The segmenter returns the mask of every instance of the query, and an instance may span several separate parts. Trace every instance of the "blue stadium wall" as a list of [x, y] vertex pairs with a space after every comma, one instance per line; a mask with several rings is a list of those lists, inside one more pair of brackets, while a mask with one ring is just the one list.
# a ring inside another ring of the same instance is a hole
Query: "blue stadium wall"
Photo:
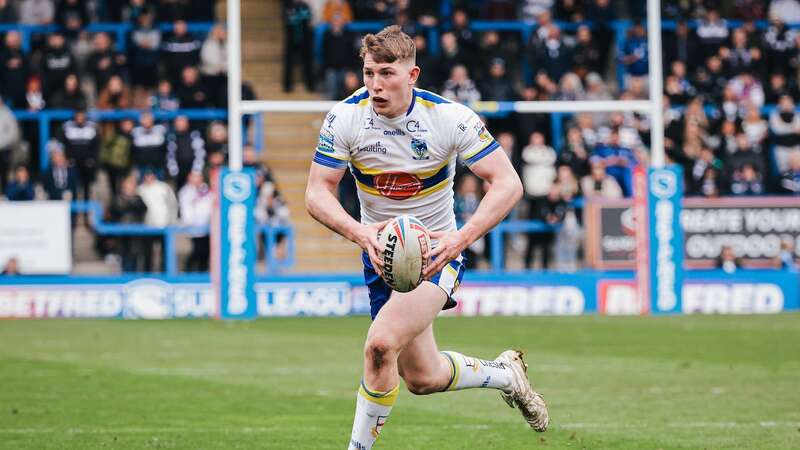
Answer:
[[[208, 318], [216, 316], [216, 303], [208, 276], [152, 277], [131, 276], [117, 277], [70, 277], [24, 277], [4, 279], [0, 284], [0, 318], [88, 318], [133, 319]], [[447, 316], [626, 314], [648, 314], [648, 308], [638, 304], [634, 273], [629, 271], [608, 272], [582, 271], [575, 273], [532, 273], [506, 274], [468, 273], [456, 296], [459, 301], [458, 308], [442, 313]], [[743, 270], [733, 274], [716, 271], [693, 270], [686, 272], [680, 311], [687, 314], [767, 314], [799, 310], [800, 278], [798, 272], [769, 270]], [[292, 275], [259, 277], [256, 284], [258, 317], [303, 316], [336, 316], [365, 315], [369, 312], [368, 295], [360, 275]]]

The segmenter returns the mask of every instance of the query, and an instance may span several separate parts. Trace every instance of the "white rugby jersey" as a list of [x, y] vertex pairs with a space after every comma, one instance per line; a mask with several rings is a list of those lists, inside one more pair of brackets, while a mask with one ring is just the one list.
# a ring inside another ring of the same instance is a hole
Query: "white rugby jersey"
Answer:
[[406, 114], [392, 119], [375, 114], [366, 87], [361, 88], [329, 111], [321, 130], [313, 162], [324, 166], [341, 169], [349, 167], [356, 181], [361, 208], [362, 223], [374, 223], [408, 213], [418, 218], [432, 231], [446, 231], [456, 229], [453, 199], [453, 181], [458, 155], [469, 166], [500, 147], [484, 126], [479, 117], [469, 108], [427, 91], [414, 88], [411, 104]]

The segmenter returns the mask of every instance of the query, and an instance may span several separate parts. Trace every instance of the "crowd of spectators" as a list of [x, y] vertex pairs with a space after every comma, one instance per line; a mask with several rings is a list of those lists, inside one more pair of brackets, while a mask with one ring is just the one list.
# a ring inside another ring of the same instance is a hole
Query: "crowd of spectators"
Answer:
[[[64, 200], [100, 200], [97, 191], [108, 192], [104, 218], [107, 222], [165, 227], [170, 225], [207, 226], [210, 222], [212, 197], [208, 187], [209, 174], [227, 160], [227, 128], [224, 122], [191, 120], [183, 114], [160, 122], [154, 113], [172, 113], [184, 109], [227, 108], [227, 60], [225, 27], [216, 24], [207, 35], [189, 32], [189, 22], [215, 22], [215, 0], [0, 0], [0, 23], [59, 25], [59, 31], [33, 37], [30, 51], [23, 51], [21, 31], [9, 31], [2, 35], [0, 61], [0, 192], [9, 202], [39, 199]], [[160, 236], [97, 237], [97, 251], [113, 260], [119, 259], [123, 271], [164, 270], [164, 258], [158, 256], [158, 247], [164, 248]], [[286, 224], [289, 216], [269, 170], [261, 161], [253, 148], [245, 148], [245, 165], [257, 168], [260, 203], [264, 209], [256, 216], [260, 224]], [[69, 120], [51, 123], [51, 141], [47, 142], [49, 162], [47, 170], [39, 172], [39, 135], [36, 121], [17, 121], [10, 109], [24, 110], [63, 109], [75, 111]], [[184, 269], [188, 271], [208, 270], [209, 241], [206, 233], [197, 232], [191, 236], [192, 248]], [[86, 26], [93, 22], [129, 23], [131, 27], [123, 53], [114, 33], [87, 33]], [[115, 110], [137, 109], [139, 118], [97, 123], [91, 119], [89, 110]], [[243, 99], [254, 99], [252, 88], [246, 82], [242, 88]], [[158, 24], [170, 24], [171, 31], [165, 32]], [[28, 152], [17, 152], [23, 142]]]
[[[324, 84], [316, 87], [330, 99], [341, 99], [360, 86], [359, 34], [346, 27], [349, 22], [375, 20], [397, 23], [415, 39], [421, 74], [417, 85], [459, 102], [533, 100], [639, 100], [648, 98], [648, 54], [644, 2], [618, 2], [603, 0], [448, 1], [450, 16], [441, 16], [443, 1], [381, 1], [375, 2], [327, 0], [318, 21], [328, 23], [321, 45], [319, 67], [306, 67], [306, 71], [316, 70]], [[666, 151], [669, 161], [684, 166], [686, 195], [707, 197], [774, 194], [800, 195], [800, 115], [796, 111], [800, 57], [800, 33], [793, 28], [800, 23], [800, 3], [796, 0], [693, 2], [662, 2], [662, 18], [675, 24], [662, 29]], [[580, 225], [580, 210], [575, 213], [574, 198], [619, 198], [632, 196], [632, 170], [649, 162], [649, 117], [636, 113], [574, 113], [561, 125], [565, 136], [551, 136], [551, 121], [547, 114], [513, 114], [485, 119], [496, 137], [503, 136], [505, 148], [519, 172], [525, 188], [526, 202], [512, 213], [513, 218], [538, 220], [569, 231], [542, 230], [530, 235], [527, 246], [519, 246], [526, 266], [532, 266], [538, 253], [543, 267], [564, 267], [558, 255], [551, 255], [553, 243], [575, 228], [562, 226], [576, 217]], [[303, 0], [287, 2], [287, 32], [311, 42], [314, 18]], [[470, 23], [476, 21], [506, 20], [536, 23], [529, 41], [523, 42], [518, 32], [472, 30]], [[468, 176], [457, 178], [456, 206], [465, 221], [483, 188]], [[618, 45], [613, 25], [616, 19], [630, 20], [631, 25]], [[430, 53], [431, 26], [439, 30], [438, 55]], [[488, 254], [482, 242], [478, 244], [483, 256]], [[292, 19], [302, 9], [303, 20]]]

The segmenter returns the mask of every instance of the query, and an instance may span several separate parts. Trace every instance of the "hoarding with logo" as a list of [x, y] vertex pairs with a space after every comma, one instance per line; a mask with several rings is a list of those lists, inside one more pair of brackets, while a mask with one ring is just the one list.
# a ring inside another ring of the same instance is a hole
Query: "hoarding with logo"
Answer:
[[[684, 264], [686, 268], [714, 268], [723, 245], [730, 245], [745, 266], [756, 268], [773, 267], [782, 240], [791, 240], [795, 245], [795, 257], [800, 262], [800, 199], [789, 197], [760, 197], [756, 198], [720, 198], [716, 199], [686, 198], [682, 200], [681, 227], [683, 232]], [[608, 269], [633, 269], [635, 265], [635, 224], [632, 199], [586, 202], [586, 248], [587, 264], [595, 268]]]
[[72, 266], [70, 203], [61, 201], [31, 201], [29, 202], [0, 202], [0, 271], [10, 258], [15, 258], [20, 272], [26, 274], [69, 274]]

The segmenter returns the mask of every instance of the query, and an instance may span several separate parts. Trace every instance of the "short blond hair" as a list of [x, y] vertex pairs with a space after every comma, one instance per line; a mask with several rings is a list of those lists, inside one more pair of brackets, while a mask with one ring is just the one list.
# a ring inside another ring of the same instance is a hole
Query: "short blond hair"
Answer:
[[404, 61], [409, 60], [415, 63], [416, 55], [416, 48], [414, 42], [410, 36], [402, 31], [398, 25], [392, 25], [385, 28], [376, 34], [367, 34], [362, 40], [362, 46], [360, 50], [360, 56], [362, 59], [368, 54], [372, 56], [375, 62], [382, 63], [392, 63], [396, 61]]

